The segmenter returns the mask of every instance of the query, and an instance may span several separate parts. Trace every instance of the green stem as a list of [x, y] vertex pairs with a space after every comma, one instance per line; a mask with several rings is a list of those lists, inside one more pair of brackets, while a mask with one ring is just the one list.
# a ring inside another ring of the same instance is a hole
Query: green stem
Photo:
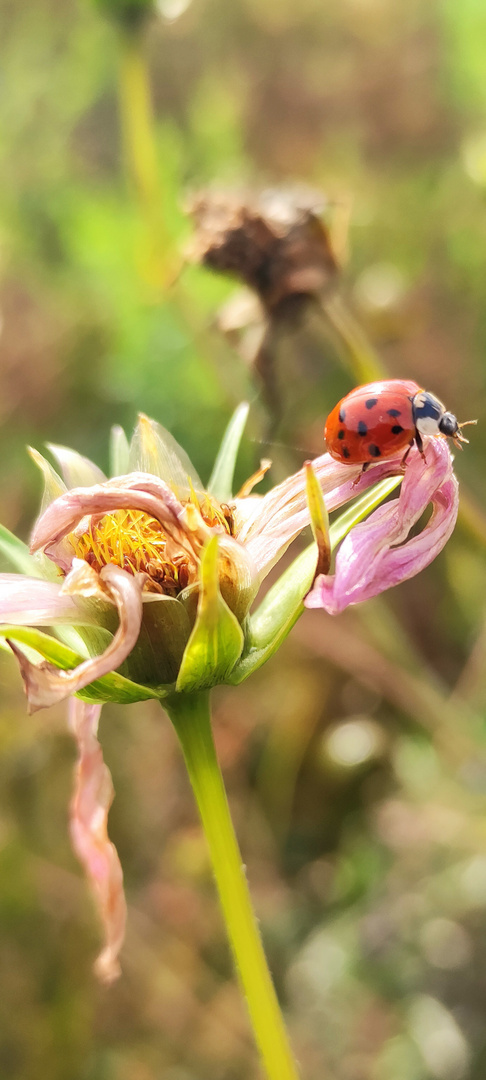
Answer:
[[210, 851], [215, 878], [238, 973], [247, 1002], [255, 1038], [261, 1053], [269, 1080], [298, 1080], [298, 1074], [264, 952], [256, 919], [253, 910], [243, 865], [232, 822], [212, 736], [208, 693], [174, 695], [164, 704], [174, 725], [181, 744], [189, 776], [196, 799]]
[[126, 168], [132, 180], [145, 223], [146, 239], [145, 273], [151, 283], [158, 291], [174, 276], [174, 267], [168, 264], [167, 253], [171, 251], [162, 214], [163, 196], [157, 164], [154, 119], [148, 70], [143, 45], [143, 32], [139, 30], [121, 33], [120, 43], [119, 88], [120, 112]]

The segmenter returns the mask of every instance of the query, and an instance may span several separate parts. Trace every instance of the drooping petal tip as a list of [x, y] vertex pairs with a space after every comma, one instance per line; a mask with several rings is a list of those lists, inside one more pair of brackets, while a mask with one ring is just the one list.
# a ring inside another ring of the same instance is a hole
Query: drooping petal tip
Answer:
[[61, 670], [47, 661], [37, 664], [32, 663], [15, 643], [9, 639], [8, 643], [18, 660], [28, 700], [30, 713], [61, 701], [81, 690], [95, 680], [119, 668], [134, 647], [139, 635], [142, 618], [142, 591], [144, 580], [143, 574], [134, 577], [118, 566], [110, 564], [102, 569], [99, 579], [106, 588], [109, 596], [116, 605], [119, 617], [119, 626], [109, 645], [102, 654], [84, 661], [72, 670]]
[[[399, 497], [379, 507], [362, 523], [354, 527], [344, 540], [337, 554], [334, 576], [319, 576], [304, 603], [310, 608], [323, 608], [331, 614], [338, 614], [348, 606], [366, 600], [399, 583], [414, 576], [431, 563], [444, 547], [454, 528], [458, 510], [458, 485], [452, 469], [452, 459], [446, 442], [435, 438], [427, 441], [425, 462], [417, 450], [409, 459]], [[410, 531], [431, 502], [432, 515], [420, 533], [409, 538]]]
[[70, 830], [73, 848], [87, 875], [104, 929], [105, 944], [95, 963], [95, 971], [100, 981], [109, 984], [120, 975], [119, 954], [125, 936], [126, 916], [126, 903], [123, 888], [123, 873], [116, 849], [108, 837], [107, 828], [108, 815], [114, 794], [111, 775], [103, 760], [102, 750], [97, 735], [101, 706], [86, 704], [72, 697], [69, 708], [69, 726], [76, 742], [78, 754], [75, 773], [75, 785], [70, 807]]

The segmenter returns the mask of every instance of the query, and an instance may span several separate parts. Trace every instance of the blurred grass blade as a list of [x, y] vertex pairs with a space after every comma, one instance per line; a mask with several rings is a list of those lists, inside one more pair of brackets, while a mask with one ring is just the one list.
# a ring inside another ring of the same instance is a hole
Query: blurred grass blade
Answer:
[[233, 491], [233, 482], [236, 460], [241, 440], [246, 423], [250, 407], [247, 402], [243, 402], [236, 409], [225, 431], [207, 489], [218, 501], [226, 501], [232, 498]]

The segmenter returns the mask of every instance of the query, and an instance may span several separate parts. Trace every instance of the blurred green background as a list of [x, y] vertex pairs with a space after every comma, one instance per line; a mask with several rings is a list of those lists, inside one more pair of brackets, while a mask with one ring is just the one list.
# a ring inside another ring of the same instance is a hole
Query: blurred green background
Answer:
[[[222, 432], [234, 406], [246, 395], [254, 402], [248, 438], [239, 457], [240, 482], [258, 465], [266, 429], [265, 409], [253, 373], [216, 328], [217, 313], [236, 285], [182, 260], [192, 231], [183, 200], [206, 184], [259, 187], [305, 181], [351, 212], [341, 292], [392, 376], [414, 378], [439, 395], [462, 420], [476, 415], [482, 421], [457, 465], [467, 510], [445, 552], [422, 576], [336, 619], [308, 611], [278, 655], [247, 684], [215, 695], [215, 735], [262, 931], [304, 1080], [483, 1080], [486, 1073], [486, 643], [484, 502], [486, 302], [486, 8], [480, 0], [343, 0], [339, 5], [311, 0], [162, 0], [143, 40], [154, 101], [159, 188], [141, 200], [123, 155], [118, 98], [123, 47], [113, 26], [83, 0], [4, 0], [0, 8], [1, 71], [0, 118], [0, 520], [25, 538], [38, 508], [39, 479], [24, 447], [49, 441], [71, 445], [106, 466], [110, 424], [130, 430], [140, 408], [171, 429], [206, 479]], [[109, 824], [124, 866], [130, 913], [122, 979], [108, 991], [97, 986], [91, 973], [100, 935], [88, 892], [68, 844], [67, 813], [74, 753], [61, 707], [27, 718], [18, 672], [2, 653], [0, 732], [0, 1076], [14, 1080], [256, 1080], [261, 1074], [233, 973], [201, 833], [175, 737], [156, 704], [104, 709], [100, 731], [117, 793]], [[322, 449], [322, 425], [328, 410], [354, 382], [336, 337], [300, 324], [282, 349], [284, 411], [272, 450], [275, 479]]]

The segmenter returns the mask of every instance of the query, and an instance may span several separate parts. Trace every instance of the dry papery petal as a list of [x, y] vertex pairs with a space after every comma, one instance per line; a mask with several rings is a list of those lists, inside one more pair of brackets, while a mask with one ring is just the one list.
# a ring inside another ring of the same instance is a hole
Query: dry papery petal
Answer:
[[107, 649], [100, 655], [85, 661], [72, 671], [60, 670], [47, 662], [36, 665], [30, 662], [22, 651], [11, 641], [11, 647], [18, 659], [25, 686], [31, 713], [39, 709], [63, 700], [104, 675], [119, 668], [132, 650], [138, 638], [142, 619], [142, 591], [145, 579], [144, 575], [133, 576], [117, 566], [110, 564], [102, 569], [100, 579], [118, 610], [119, 626]]
[[102, 982], [110, 983], [120, 975], [118, 956], [124, 939], [126, 919], [126, 904], [123, 888], [123, 874], [116, 850], [107, 833], [107, 820], [114, 792], [110, 773], [103, 760], [102, 750], [97, 738], [101, 705], [89, 705], [73, 697], [69, 704], [69, 725], [76, 742], [78, 753], [75, 775], [75, 786], [70, 808], [70, 829], [73, 848], [87, 874], [104, 927], [105, 945], [95, 964], [95, 971]]
[[35, 551], [61, 539], [73, 530], [85, 516], [100, 515], [120, 509], [141, 510], [155, 518], [171, 533], [175, 530], [184, 531], [184, 509], [171, 490], [162, 480], [144, 474], [133, 474], [90, 487], [70, 490], [51, 503], [35, 524], [31, 540], [31, 550]]
[[[262, 578], [267, 574], [289, 545], [311, 521], [307, 503], [305, 470], [301, 469], [274, 488], [259, 500], [253, 495], [250, 500], [236, 499], [237, 538], [246, 548]], [[382, 479], [400, 473], [401, 455], [373, 467], [360, 476], [362, 465], [345, 465], [336, 461], [327, 453], [313, 460], [312, 466], [324, 496], [326, 508], [329, 512], [355, 498]]]
[[[452, 459], [446, 442], [435, 438], [426, 441], [426, 464], [418, 452], [409, 459], [399, 497], [375, 510], [363, 523], [355, 526], [344, 540], [337, 554], [335, 575], [319, 576], [306, 600], [307, 607], [322, 607], [332, 614], [337, 614], [349, 605], [363, 601], [415, 575], [431, 563], [443, 548], [454, 528], [458, 510], [458, 485], [452, 470]], [[408, 538], [411, 528], [416, 524], [430, 502], [434, 510], [429, 520], [419, 535]]]
[[30, 578], [20, 574], [7, 574], [0, 574], [0, 622], [19, 625], [38, 626], [49, 626], [58, 623], [68, 623], [72, 625], [88, 625], [96, 621], [96, 613], [86, 603], [72, 596], [64, 595], [61, 584], [36, 578]]

